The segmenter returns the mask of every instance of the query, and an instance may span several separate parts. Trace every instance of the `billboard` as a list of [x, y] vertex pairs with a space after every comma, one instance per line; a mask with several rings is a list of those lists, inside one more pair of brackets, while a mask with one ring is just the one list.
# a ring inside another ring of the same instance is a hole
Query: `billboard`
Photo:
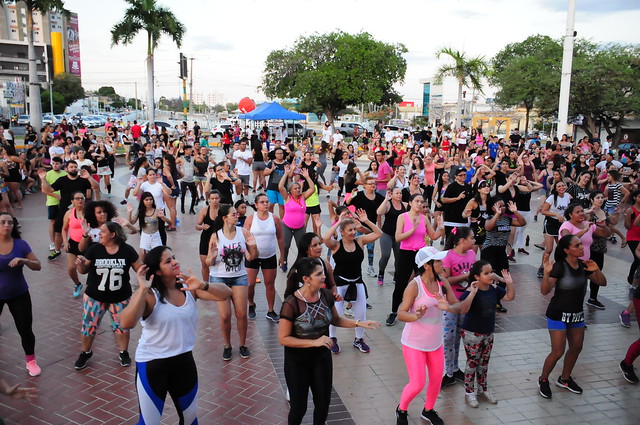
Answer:
[[80, 50], [79, 35], [78, 16], [76, 13], [72, 13], [68, 21], [67, 28], [67, 46], [68, 72], [71, 74], [81, 78], [81, 69]]

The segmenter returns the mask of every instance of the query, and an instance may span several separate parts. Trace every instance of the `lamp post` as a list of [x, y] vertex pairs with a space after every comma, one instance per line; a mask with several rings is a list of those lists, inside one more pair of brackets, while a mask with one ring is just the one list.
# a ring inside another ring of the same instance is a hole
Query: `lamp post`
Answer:
[[576, 0], [568, 0], [568, 6], [566, 30], [564, 41], [564, 46], [562, 66], [558, 113], [558, 121], [557, 134], [560, 136], [566, 133], [568, 117], [568, 113], [570, 89], [574, 40], [576, 35], [574, 27], [576, 4]]
[[45, 65], [45, 69], [49, 91], [50, 105], [50, 112], [52, 116], [54, 115], [53, 104], [52, 87], [52, 83], [49, 71], [49, 67], [48, 54], [47, 47], [46, 45], [44, 46], [43, 61]]

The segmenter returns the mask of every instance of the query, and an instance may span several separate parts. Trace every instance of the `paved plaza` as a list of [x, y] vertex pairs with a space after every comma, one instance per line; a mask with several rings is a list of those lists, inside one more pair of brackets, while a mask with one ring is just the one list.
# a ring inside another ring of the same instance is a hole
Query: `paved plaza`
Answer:
[[[541, 221], [529, 223], [525, 233], [531, 236], [530, 256], [519, 254], [512, 268], [516, 291], [516, 301], [505, 303], [508, 313], [498, 315], [495, 342], [489, 369], [489, 386], [500, 401], [496, 406], [481, 402], [476, 410], [464, 404], [464, 389], [459, 383], [442, 391], [435, 407], [446, 423], [452, 425], [475, 424], [578, 424], [637, 425], [640, 421], [640, 385], [631, 385], [624, 380], [617, 366], [630, 344], [640, 336], [636, 321], [629, 330], [619, 324], [618, 315], [627, 304], [625, 279], [631, 259], [630, 251], [611, 244], [603, 268], [609, 284], [600, 291], [600, 300], [607, 306], [604, 312], [585, 307], [588, 328], [574, 377], [584, 389], [582, 396], [554, 387], [551, 401], [538, 395], [537, 379], [550, 346], [544, 314], [549, 298], [540, 295], [539, 282], [535, 275], [542, 252], [532, 245], [542, 240]], [[8, 308], [0, 319], [0, 375], [10, 382], [39, 388], [39, 397], [32, 403], [0, 398], [0, 415], [7, 424], [33, 425], [40, 424], [63, 425], [131, 424], [137, 421], [137, 399], [134, 383], [135, 367], [122, 368], [117, 361], [117, 348], [106, 317], [93, 348], [94, 354], [85, 370], [75, 372], [73, 365], [80, 350], [79, 331], [82, 312], [82, 300], [72, 298], [72, 282], [67, 278], [65, 255], [53, 262], [46, 260], [49, 242], [43, 194], [34, 194], [25, 199], [25, 208], [18, 212], [24, 237], [43, 264], [41, 272], [25, 271], [33, 302], [37, 360], [42, 369], [42, 376], [30, 378], [24, 367], [24, 355]], [[237, 336], [233, 333], [234, 357], [229, 363], [222, 360], [222, 344], [215, 304], [208, 302], [199, 302], [200, 325], [194, 353], [199, 372], [199, 424], [285, 424], [288, 411], [283, 371], [283, 348], [277, 343], [277, 326], [264, 318], [266, 311], [263, 286], [257, 285], [258, 318], [250, 322], [248, 345], [252, 355], [250, 359], [241, 359], [237, 352]], [[328, 424], [395, 424], [394, 411], [407, 378], [400, 343], [402, 323], [367, 332], [365, 338], [371, 347], [371, 353], [363, 354], [351, 347], [354, 330], [340, 329], [338, 335], [342, 352], [334, 357], [334, 397]], [[168, 234], [168, 240], [184, 270], [200, 271], [197, 250], [199, 234], [194, 230], [195, 216], [182, 216], [179, 231]], [[383, 286], [379, 287], [373, 277], [364, 276], [370, 292], [368, 318], [383, 323], [390, 308], [393, 268], [391, 263]], [[116, 171], [113, 202], [118, 204], [130, 174], [121, 165]], [[424, 392], [409, 407], [410, 424], [420, 424]], [[163, 424], [177, 424], [175, 410], [168, 397]], [[278, 271], [277, 294], [283, 295], [285, 274]], [[139, 326], [132, 333], [130, 351], [133, 355], [140, 332]], [[549, 379], [556, 380], [562, 366], [560, 362]], [[137, 248], [138, 236], [132, 236], [130, 243]], [[464, 366], [465, 358], [463, 349], [459, 360]], [[309, 411], [305, 423], [311, 423]]]

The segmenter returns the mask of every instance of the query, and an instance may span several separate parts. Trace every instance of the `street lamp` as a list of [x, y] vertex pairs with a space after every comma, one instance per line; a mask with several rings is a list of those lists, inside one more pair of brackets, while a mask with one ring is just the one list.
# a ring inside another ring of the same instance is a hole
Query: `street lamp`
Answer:
[[49, 71], [49, 67], [48, 54], [47, 47], [45, 44], [44, 48], [43, 57], [43, 61], [45, 65], [45, 69], [49, 91], [50, 103], [50, 112], [53, 117], [54, 114], [53, 106], [52, 87], [52, 83]]

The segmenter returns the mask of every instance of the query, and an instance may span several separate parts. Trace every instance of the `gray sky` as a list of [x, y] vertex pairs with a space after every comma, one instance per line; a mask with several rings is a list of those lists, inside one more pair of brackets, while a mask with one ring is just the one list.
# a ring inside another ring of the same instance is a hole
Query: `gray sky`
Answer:
[[[443, 46], [465, 51], [470, 56], [485, 55], [488, 59], [508, 43], [523, 41], [528, 36], [540, 33], [556, 38], [563, 36], [566, 25], [567, 0], [396, 0], [392, 2], [375, 0], [270, 0], [219, 1], [207, 0], [158, 0], [159, 4], [168, 7], [187, 28], [182, 48], [178, 49], [167, 36], [162, 38], [156, 54], [156, 96], [178, 97], [182, 91], [177, 62], [180, 50], [194, 59], [194, 93], [224, 93], [227, 100], [236, 102], [245, 95], [263, 101], [264, 95], [258, 91], [265, 60], [271, 50], [290, 47], [299, 36], [341, 30], [352, 33], [367, 31], [378, 40], [391, 43], [404, 43], [408, 49], [405, 83], [397, 88], [406, 101], [421, 101], [421, 86], [417, 79], [431, 76], [439, 65], [433, 54]], [[122, 17], [127, 4], [120, 0], [64, 0], [68, 9], [79, 14], [83, 86], [88, 89], [96, 89], [103, 85], [113, 85], [119, 94], [129, 97], [134, 95], [134, 82], [138, 82], [138, 98], [146, 97], [146, 74], [144, 62], [146, 51], [146, 36], [141, 33], [130, 46], [110, 46], [110, 29]], [[639, 43], [640, 2], [636, 0], [578, 0], [575, 28], [579, 36], [599, 42]]]

